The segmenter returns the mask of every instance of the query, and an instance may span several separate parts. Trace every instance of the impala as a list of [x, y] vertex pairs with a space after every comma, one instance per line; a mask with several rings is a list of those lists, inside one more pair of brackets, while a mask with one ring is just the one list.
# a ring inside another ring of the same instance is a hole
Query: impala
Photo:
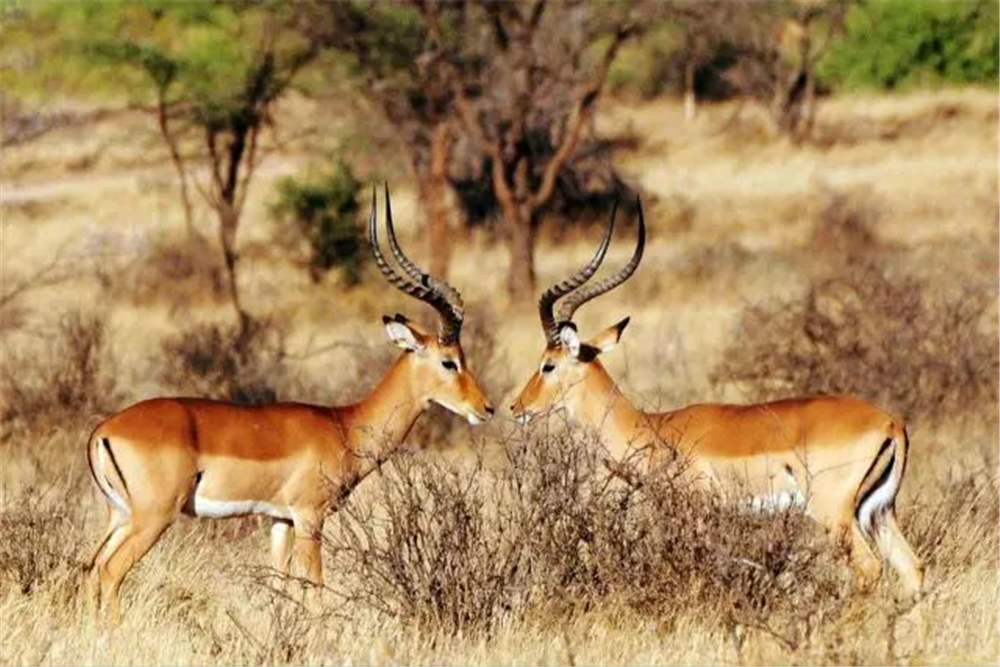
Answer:
[[[571, 420], [596, 432], [605, 445], [611, 469], [627, 459], [638, 460], [646, 471], [679, 453], [687, 463], [689, 472], [698, 485], [721, 492], [735, 484], [750, 494], [749, 507], [774, 511], [797, 505], [847, 545], [853, 563], [867, 583], [881, 575], [881, 562], [869, 544], [895, 569], [907, 594], [919, 594], [923, 579], [923, 567], [898, 528], [893, 509], [905, 470], [909, 445], [903, 420], [851, 396], [811, 396], [751, 405], [699, 404], [664, 413], [645, 413], [635, 408], [617, 387], [598, 357], [616, 347], [629, 320], [625, 318], [588, 341], [582, 341], [572, 318], [578, 307], [622, 284], [637, 270], [645, 246], [645, 223], [639, 203], [638, 242], [628, 265], [603, 281], [584, 286], [600, 266], [609, 246], [614, 225], [614, 211], [596, 255], [578, 273], [545, 291], [538, 304], [547, 344], [539, 365], [510, 409], [522, 424], [539, 414], [558, 409], [565, 410]], [[564, 297], [557, 320], [553, 311], [556, 301]]]
[[119, 618], [119, 589], [124, 577], [182, 512], [197, 517], [220, 518], [254, 514], [272, 517], [271, 548], [275, 569], [288, 572], [293, 545], [310, 581], [322, 583], [319, 537], [326, 514], [398, 447], [421, 413], [435, 402], [477, 424], [488, 419], [494, 412], [468, 367], [459, 341], [464, 311], [460, 294], [444, 282], [424, 274], [400, 249], [392, 225], [389, 191], [385, 188], [387, 240], [403, 274], [391, 267], [379, 247], [374, 196], [367, 230], [377, 266], [388, 281], [403, 292], [434, 307], [441, 324], [436, 335], [425, 332], [401, 315], [382, 318], [389, 338], [404, 351], [368, 396], [351, 405], [329, 407], [286, 402], [251, 406], [194, 398], [159, 398], [140, 402], [106, 419], [95, 428], [87, 444], [88, 462], [96, 484], [108, 501], [108, 526], [88, 565], [92, 600], [111, 617]]

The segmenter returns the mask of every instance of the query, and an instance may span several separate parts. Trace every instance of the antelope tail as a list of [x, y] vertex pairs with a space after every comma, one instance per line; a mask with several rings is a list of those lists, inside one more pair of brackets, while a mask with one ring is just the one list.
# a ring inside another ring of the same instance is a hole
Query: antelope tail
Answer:
[[112, 505], [118, 510], [125, 514], [129, 514], [130, 510], [128, 502], [129, 494], [128, 487], [116, 458], [113, 452], [110, 440], [106, 437], [94, 435], [91, 439], [87, 451], [90, 470], [98, 487]]
[[857, 505], [856, 515], [860, 527], [867, 537], [874, 538], [884, 516], [893, 510], [905, 470], [909, 446], [908, 436], [905, 428], [894, 424], [891, 435], [885, 442], [862, 483], [859, 493], [860, 501]]

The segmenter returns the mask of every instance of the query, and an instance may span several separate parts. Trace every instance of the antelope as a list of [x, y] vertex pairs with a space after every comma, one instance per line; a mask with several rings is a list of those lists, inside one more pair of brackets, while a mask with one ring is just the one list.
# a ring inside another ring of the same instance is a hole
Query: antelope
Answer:
[[436, 309], [439, 320], [438, 334], [429, 334], [400, 314], [382, 319], [389, 339], [403, 351], [369, 395], [353, 404], [331, 407], [290, 402], [250, 406], [197, 398], [157, 398], [140, 402], [104, 420], [94, 429], [87, 443], [88, 463], [95, 482], [108, 502], [108, 526], [87, 565], [90, 594], [95, 609], [120, 620], [119, 590], [125, 576], [181, 514], [211, 519], [261, 514], [272, 518], [271, 553], [275, 569], [288, 573], [293, 548], [311, 583], [323, 583], [319, 541], [325, 515], [400, 445], [421, 413], [434, 402], [478, 424], [488, 420], [494, 411], [467, 364], [459, 339], [465, 310], [460, 294], [444, 281], [425, 274], [402, 252], [394, 233], [388, 187], [385, 191], [387, 237], [401, 273], [391, 266], [379, 247], [375, 191], [367, 228], [376, 265], [391, 285]]
[[[604, 237], [591, 261], [571, 277], [547, 289], [539, 300], [539, 313], [547, 344], [539, 365], [510, 408], [521, 424], [550, 411], [563, 410], [571, 421], [596, 432], [605, 447], [609, 470], [616, 471], [627, 460], [638, 461], [640, 472], [647, 472], [678, 455], [686, 464], [685, 471], [697, 485], [720, 493], [738, 482], [741, 493], [749, 493], [749, 507], [770, 512], [798, 506], [847, 546], [851, 561], [866, 586], [882, 575], [882, 563], [870, 545], [895, 569], [906, 593], [917, 597], [923, 584], [923, 566], [902, 534], [895, 518], [895, 503], [906, 467], [909, 444], [903, 420], [852, 396], [809, 396], [749, 405], [698, 404], [663, 413], [641, 412], [625, 397], [603, 366], [599, 356], [616, 348], [629, 321], [628, 317], [583, 342], [571, 318], [580, 306], [626, 282], [639, 266], [645, 245], [645, 222], [639, 201], [637, 245], [628, 264], [605, 280], [584, 286], [601, 265], [610, 243], [616, 214], [613, 210]], [[556, 301], [564, 297], [557, 320], [553, 312]]]

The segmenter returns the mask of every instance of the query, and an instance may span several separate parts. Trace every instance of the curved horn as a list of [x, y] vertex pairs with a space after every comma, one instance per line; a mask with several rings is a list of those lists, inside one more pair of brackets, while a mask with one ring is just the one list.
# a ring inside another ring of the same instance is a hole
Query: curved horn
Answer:
[[424, 286], [428, 287], [444, 296], [450, 304], [453, 310], [457, 311], [460, 319], [464, 317], [464, 303], [459, 292], [452, 287], [446, 282], [424, 272], [411, 260], [406, 256], [397, 240], [392, 216], [391, 203], [387, 181], [384, 186], [386, 205], [386, 221], [387, 235], [390, 248], [395, 258], [406, 274], [413, 280]]
[[[462, 302], [458, 292], [446, 284], [420, 272], [417, 266], [406, 260], [421, 277], [418, 283], [398, 274], [386, 260], [379, 246], [377, 227], [377, 195], [373, 186], [373, 198], [368, 224], [369, 240], [376, 264], [389, 283], [401, 291], [430, 305], [438, 311], [441, 321], [439, 337], [442, 342], [449, 343], [457, 341], [460, 334], [463, 318]], [[452, 303], [440, 289], [442, 285], [457, 297], [457, 303]], [[386, 186], [387, 210], [389, 210], [388, 189]]]
[[395, 258], [406, 274], [412, 279], [421, 284], [427, 284], [429, 276], [421, 271], [403, 252], [396, 238], [392, 215], [391, 204], [387, 182], [384, 185], [384, 189], [386, 204], [386, 222], [387, 234], [390, 248]]
[[601, 265], [610, 244], [615, 223], [618, 203], [617, 200], [614, 204], [605, 234], [593, 258], [579, 272], [546, 290], [539, 300], [539, 310], [542, 326], [549, 346], [557, 346], [559, 339], [558, 326], [553, 313], [554, 304], [560, 298], [570, 293], [581, 286], [589, 280]]
[[639, 220], [638, 239], [636, 247], [631, 259], [621, 270], [605, 279], [570, 295], [560, 306], [560, 322], [566, 322], [570, 321], [575, 311], [585, 303], [611, 290], [625, 282], [637, 269], [642, 259], [645, 243], [645, 224], [640, 197], [637, 197], [638, 216]]

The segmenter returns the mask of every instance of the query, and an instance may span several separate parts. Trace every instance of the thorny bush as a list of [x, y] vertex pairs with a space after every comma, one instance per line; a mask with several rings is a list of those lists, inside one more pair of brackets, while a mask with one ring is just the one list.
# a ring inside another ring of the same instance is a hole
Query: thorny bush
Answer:
[[505, 619], [543, 610], [561, 615], [600, 604], [620, 604], [670, 620], [693, 610], [704, 610], [717, 624], [760, 628], [793, 646], [818, 618], [830, 615], [832, 606], [847, 590], [843, 567], [834, 566], [840, 555], [799, 511], [773, 515], [750, 514], [690, 486], [674, 465], [647, 477], [610, 475], [595, 440], [567, 430], [530, 438], [521, 431], [502, 440], [503, 464], [487, 464], [484, 456], [472, 470], [460, 470], [419, 457], [399, 457], [385, 467], [373, 495], [365, 500], [353, 496], [337, 513], [325, 545], [336, 570], [355, 572], [334, 587], [348, 604], [358, 604], [414, 625], [453, 633], [490, 630]]
[[0, 376], [0, 396], [2, 400], [0, 418], [5, 438], [19, 431], [28, 431], [76, 423], [113, 410], [118, 401], [115, 378], [107, 348], [107, 333], [103, 318], [73, 310], [62, 315], [50, 330], [43, 331], [38, 345], [4, 349], [3, 372]]
[[996, 326], [985, 321], [996, 296], [992, 290], [968, 290], [960, 295], [945, 295], [932, 299], [917, 281], [903, 277], [891, 279], [877, 264], [858, 262], [851, 272], [836, 278], [817, 280], [799, 300], [751, 307], [744, 313], [738, 334], [713, 372], [716, 381], [736, 384], [750, 400], [764, 400], [804, 394], [855, 394], [909, 418], [935, 421], [947, 417], [981, 414], [992, 409], [998, 398], [998, 343]]
[[136, 258], [125, 266], [118, 269], [116, 274], [106, 276], [103, 281], [112, 298], [144, 305], [157, 302], [168, 301], [176, 312], [207, 300], [216, 301], [227, 297], [225, 271], [218, 247], [202, 236], [189, 236], [182, 237], [161, 236], [151, 239]]
[[236, 327], [216, 324], [200, 324], [164, 339], [162, 346], [164, 366], [160, 375], [164, 385], [179, 393], [252, 404], [274, 401], [282, 394], [295, 393], [295, 380], [286, 358], [286, 349], [283, 331], [268, 321], [252, 320], [248, 331], [241, 335]]
[[[76, 569], [66, 567], [77, 562], [79, 545], [87, 543], [90, 538], [85, 529], [85, 523], [68, 513], [61, 506], [46, 507], [40, 502], [28, 500], [21, 504], [0, 510], [0, 583], [1, 587], [13, 586], [23, 594], [30, 594], [42, 585], [53, 583], [59, 587], [63, 595], [71, 598], [77, 586]], [[43, 490], [35, 489], [40, 497], [44, 496]]]

